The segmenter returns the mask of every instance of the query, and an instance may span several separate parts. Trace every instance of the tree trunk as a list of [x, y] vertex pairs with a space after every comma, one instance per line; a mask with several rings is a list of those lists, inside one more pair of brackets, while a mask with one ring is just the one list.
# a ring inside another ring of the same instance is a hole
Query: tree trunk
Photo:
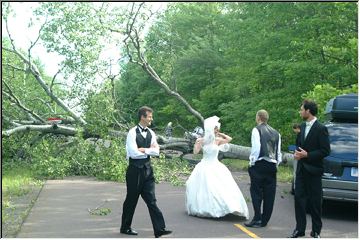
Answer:
[[4, 131], [2, 131], [2, 136], [9, 136], [13, 134], [18, 132], [31, 131], [38, 131], [44, 133], [49, 133], [66, 135], [70, 135], [72, 136], [76, 134], [77, 130], [77, 129], [70, 127], [61, 126], [54, 124], [52, 125], [26, 125], [15, 127], [15, 128]]
[[[9, 136], [17, 132], [30, 131], [38, 131], [44, 133], [62, 134], [64, 135], [73, 136], [79, 131], [75, 128], [53, 124], [54, 125], [25, 125], [16, 127], [2, 132], [2, 136]], [[173, 150], [180, 151], [184, 153], [188, 153], [192, 152], [194, 143], [193, 139], [166, 137], [157, 134], [157, 140], [160, 146], [160, 150]], [[245, 160], [249, 159], [251, 151], [251, 147], [241, 146], [242, 145], [229, 144], [229, 149], [225, 152], [220, 152], [221, 157], [226, 158], [240, 159]], [[293, 154], [284, 152], [282, 154], [282, 164], [287, 164], [292, 166], [294, 161]], [[121, 131], [109, 130], [109, 135], [116, 136], [124, 138], [124, 143], [127, 133]]]
[[[242, 145], [229, 144], [230, 148], [227, 152], [221, 152], [221, 153], [224, 157], [225, 158], [244, 159], [248, 160], [251, 152], [251, 147], [241, 146]], [[292, 166], [294, 161], [293, 154], [285, 152], [282, 152], [282, 164], [287, 164]]]

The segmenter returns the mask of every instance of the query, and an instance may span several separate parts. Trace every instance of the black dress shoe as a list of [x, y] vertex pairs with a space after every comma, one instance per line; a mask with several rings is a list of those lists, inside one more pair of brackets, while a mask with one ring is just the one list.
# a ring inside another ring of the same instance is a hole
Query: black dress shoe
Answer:
[[305, 236], [305, 232], [299, 232], [298, 230], [294, 230], [294, 232], [287, 238], [296, 238], [300, 237]]
[[251, 222], [243, 224], [248, 227], [258, 228], [262, 227], [262, 223], [261, 220], [252, 220]]
[[120, 230], [120, 233], [130, 235], [138, 235], [138, 232], [135, 231], [130, 228], [125, 230]]
[[311, 231], [310, 236], [314, 238], [322, 238], [319, 236], [321, 235], [316, 232]]
[[170, 234], [173, 232], [171, 230], [163, 229], [161, 231], [157, 232], [153, 235], [155, 235], [155, 238], [159, 238], [161, 236]]

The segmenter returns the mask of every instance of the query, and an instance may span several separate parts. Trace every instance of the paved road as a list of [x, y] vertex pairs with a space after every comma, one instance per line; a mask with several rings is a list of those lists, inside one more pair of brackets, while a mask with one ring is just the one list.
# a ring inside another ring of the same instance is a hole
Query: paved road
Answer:
[[[153, 233], [150, 218], [145, 204], [142, 199], [139, 199], [132, 226], [140, 233], [136, 237], [120, 234], [119, 229], [122, 207], [126, 192], [126, 186], [115, 182], [97, 181], [93, 178], [79, 177], [73, 177], [62, 180], [50, 180], [45, 183], [37, 201], [23, 225], [17, 237], [26, 238], [39, 238], [46, 237], [50, 238], [61, 237], [65, 238], [69, 237], [76, 238], [153, 238]], [[156, 184], [156, 194], [158, 201], [158, 205], [163, 212], [167, 227], [175, 232], [165, 238], [251, 238], [248, 234], [238, 227], [244, 226], [245, 219], [235, 216], [228, 216], [218, 219], [207, 219], [188, 216], [185, 211], [184, 202], [185, 187], [176, 187], [166, 183]], [[258, 229], [247, 228], [259, 237], [266, 238], [284, 238], [292, 231], [295, 224], [293, 204], [293, 197], [288, 192], [290, 185], [279, 183], [278, 185], [273, 215], [267, 227]], [[332, 210], [324, 213], [322, 237], [337, 238], [358, 238], [357, 205], [334, 205], [333, 203], [328, 205]], [[240, 187], [246, 199], [250, 200], [248, 175], [244, 172], [234, 172], [233, 175]], [[87, 209], [96, 207], [105, 202], [102, 207], [112, 209], [111, 213], [105, 216], [90, 215]], [[253, 216], [252, 204], [248, 201], [250, 216]], [[305, 235], [309, 236], [310, 225]], [[310, 216], [307, 223], [311, 223]]]

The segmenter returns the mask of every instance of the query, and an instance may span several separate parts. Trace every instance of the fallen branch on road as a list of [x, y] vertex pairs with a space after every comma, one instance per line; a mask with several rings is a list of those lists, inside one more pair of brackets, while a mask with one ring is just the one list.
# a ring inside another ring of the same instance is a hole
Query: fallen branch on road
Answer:
[[88, 208], [87, 211], [88, 209], [89, 214], [94, 215], [98, 215], [102, 216], [107, 215], [112, 212], [110, 208], [99, 208], [104, 205], [106, 205], [104, 204], [108, 202], [108, 200], [104, 200], [104, 202], [95, 208], [93, 209]]

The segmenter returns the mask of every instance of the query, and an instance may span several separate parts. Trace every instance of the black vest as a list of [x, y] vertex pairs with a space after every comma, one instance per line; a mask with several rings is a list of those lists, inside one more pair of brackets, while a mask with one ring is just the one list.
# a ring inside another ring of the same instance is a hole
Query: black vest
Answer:
[[[146, 137], [146, 138], [143, 137], [139, 129], [139, 127], [137, 127], [136, 130], [136, 139], [137, 147], [140, 148], [149, 148], [151, 145], [152, 136], [149, 129], [147, 132]], [[150, 157], [148, 156], [147, 158], [143, 159], [134, 159], [130, 158], [129, 160], [131, 165], [133, 165], [139, 168], [143, 168], [144, 166], [148, 168], [150, 167]]]
[[278, 163], [278, 156], [277, 152], [278, 152], [279, 137], [279, 133], [274, 129], [270, 126], [267, 124], [263, 123], [255, 127], [258, 129], [260, 136], [260, 141], [261, 145], [259, 157], [258, 159], [262, 158], [263, 159], [269, 161], [274, 158]]

